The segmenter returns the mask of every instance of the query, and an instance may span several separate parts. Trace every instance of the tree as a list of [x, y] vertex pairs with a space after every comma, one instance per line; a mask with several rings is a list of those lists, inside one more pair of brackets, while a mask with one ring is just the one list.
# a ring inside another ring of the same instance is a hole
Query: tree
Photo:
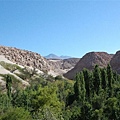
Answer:
[[107, 70], [107, 74], [108, 82], [108, 86], [109, 90], [108, 88], [109, 96], [109, 97], [113, 96], [113, 85], [114, 81], [112, 69], [110, 65], [108, 63]]
[[81, 95], [81, 101], [83, 101], [84, 103], [86, 94], [85, 84], [83, 72], [80, 72], [80, 81], [81, 85], [80, 83], [81, 91], [80, 90], [81, 94], [80, 92]]
[[75, 79], [76, 81], [74, 85], [74, 91], [75, 95], [74, 96], [77, 101], [81, 100], [80, 99], [81, 94], [80, 93], [81, 88], [80, 87], [80, 73], [77, 73]]
[[100, 89], [101, 89], [101, 76], [100, 67], [99, 69], [98, 65], [96, 65], [93, 71], [93, 84], [95, 93], [98, 94]]
[[20, 107], [16, 107], [18, 108], [10, 108], [5, 111], [5, 113], [1, 114], [0, 119], [1, 120], [32, 120], [32, 117], [31, 117], [29, 112], [22, 108]]
[[103, 88], [106, 92], [108, 85], [108, 81], [106, 69], [104, 68], [105, 69], [101, 69], [101, 74], [102, 84], [101, 82], [102, 90]]
[[85, 100], [86, 93], [85, 84], [83, 72], [81, 72], [77, 74], [76, 77], [76, 82], [74, 86], [75, 97], [78, 102], [82, 104], [83, 104], [83, 103]]
[[83, 72], [85, 84], [86, 94], [87, 99], [90, 99], [90, 94], [91, 88], [92, 84], [91, 86], [92, 82], [91, 79], [91, 75], [89, 71], [90, 70], [84, 69]]
[[55, 80], [63, 80], [62, 76], [60, 75], [59, 75], [55, 77]]
[[108, 119], [111, 120], [118, 120], [120, 117], [120, 112], [119, 107], [120, 107], [118, 103], [119, 103], [119, 100], [115, 97], [111, 97], [113, 98], [108, 98], [107, 102], [106, 100], [106, 105], [104, 109], [105, 114]]
[[11, 100], [11, 92], [12, 80], [10, 76], [8, 74], [6, 77], [6, 84], [7, 94], [10, 100]]

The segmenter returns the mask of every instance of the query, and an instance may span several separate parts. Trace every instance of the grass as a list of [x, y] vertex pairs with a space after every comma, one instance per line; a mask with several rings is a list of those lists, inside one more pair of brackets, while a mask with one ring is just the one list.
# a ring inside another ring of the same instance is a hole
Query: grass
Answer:
[[0, 64], [2, 66], [6, 69], [13, 73], [16, 69], [17, 70], [22, 71], [22, 68], [15, 64], [6, 63], [3, 61], [1, 61]]

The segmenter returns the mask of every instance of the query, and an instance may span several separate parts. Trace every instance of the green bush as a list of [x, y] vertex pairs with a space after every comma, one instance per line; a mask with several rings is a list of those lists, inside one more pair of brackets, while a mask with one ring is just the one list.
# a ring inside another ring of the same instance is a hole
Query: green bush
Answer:
[[29, 112], [24, 109], [20, 107], [18, 108], [19, 107], [15, 108], [10, 108], [4, 113], [0, 116], [0, 120], [32, 120], [31, 116], [30, 116]]
[[62, 80], [63, 79], [61, 75], [59, 75], [55, 77], [55, 80]]

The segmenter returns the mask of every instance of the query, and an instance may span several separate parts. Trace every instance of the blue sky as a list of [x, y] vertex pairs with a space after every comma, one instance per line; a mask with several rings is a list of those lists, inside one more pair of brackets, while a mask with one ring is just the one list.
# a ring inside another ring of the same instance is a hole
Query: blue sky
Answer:
[[15, 47], [32, 51], [37, 52], [44, 56], [50, 53], [53, 53], [59, 55], [67, 55], [77, 57], [82, 57], [86, 53], [92, 51], [105, 51], [109, 53], [114, 53], [120, 49], [120, 1], [110, 0], [111, 1], [105, 0], [83, 0], [85, 1], [77, 0], [0, 0], [0, 45]]

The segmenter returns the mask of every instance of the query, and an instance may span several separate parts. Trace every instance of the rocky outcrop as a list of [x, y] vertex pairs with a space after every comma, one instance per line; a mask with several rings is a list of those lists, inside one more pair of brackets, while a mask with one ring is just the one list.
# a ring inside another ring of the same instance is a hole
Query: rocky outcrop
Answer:
[[31, 67], [36, 68], [43, 71], [48, 71], [50, 69], [49, 62], [39, 54], [37, 53], [25, 50], [18, 49], [16, 48], [8, 47], [0, 46], [0, 55], [4, 55], [6, 58], [14, 63], [24, 66], [28, 66]]
[[110, 63], [113, 70], [120, 74], [120, 51], [117, 51], [116, 53], [111, 60]]
[[105, 52], [91, 52], [86, 54], [85, 54], [76, 65], [73, 69], [69, 71], [65, 74], [64, 75], [65, 77], [70, 79], [74, 79], [74, 77], [76, 73], [81, 71], [82, 70], [84, 69], [82, 68], [88, 68], [86, 69], [92, 70], [97, 63], [100, 67], [106, 67], [107, 65], [110, 61], [113, 55], [111, 55]]
[[58, 60], [49, 60], [49, 64], [50, 64], [52, 70], [53, 70], [57, 73], [61, 75], [64, 73], [68, 72], [70, 70], [77, 64], [80, 59], [81, 58], [68, 58], [70, 59]]
[[62, 65], [63, 69], [71, 69], [79, 62], [80, 58], [68, 58], [70, 59], [65, 59], [63, 60], [63, 64]]

